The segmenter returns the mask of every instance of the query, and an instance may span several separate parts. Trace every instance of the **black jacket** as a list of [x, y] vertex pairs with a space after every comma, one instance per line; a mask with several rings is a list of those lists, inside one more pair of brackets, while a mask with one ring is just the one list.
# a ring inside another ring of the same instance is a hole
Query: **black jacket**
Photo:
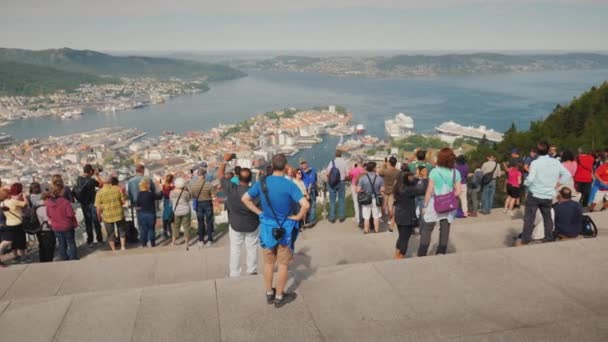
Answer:
[[418, 185], [407, 186], [402, 190], [397, 190], [397, 193], [395, 197], [395, 220], [397, 225], [402, 225], [406, 226], [411, 225], [415, 225], [418, 221], [416, 215], [415, 197], [425, 195], [426, 189], [421, 181]]

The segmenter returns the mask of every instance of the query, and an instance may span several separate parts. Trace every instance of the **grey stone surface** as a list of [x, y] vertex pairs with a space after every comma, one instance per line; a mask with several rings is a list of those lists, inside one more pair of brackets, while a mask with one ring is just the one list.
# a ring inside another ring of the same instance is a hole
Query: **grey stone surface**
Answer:
[[260, 276], [246, 277], [238, 279], [228, 279], [216, 280], [222, 341], [286, 341], [290, 340], [309, 341], [322, 341], [322, 338], [303, 300], [299, 297], [293, 302], [280, 309], [276, 309], [270, 305], [266, 304], [265, 293], [263, 282]]
[[0, 298], [2, 298], [9, 289], [10, 289], [21, 274], [28, 267], [24, 265], [18, 265], [2, 268], [0, 268]]
[[143, 287], [153, 285], [154, 281], [156, 258], [152, 255], [140, 255], [128, 257], [126, 261], [120, 257], [99, 259], [95, 262], [77, 263], [77, 269], [69, 276], [65, 280], [59, 290], [58, 294], [61, 295], [84, 292]]
[[364, 264], [336, 270], [315, 277], [303, 283], [299, 290], [325, 340], [330, 341], [364, 341], [379, 340], [386, 341], [431, 340], [437, 339], [433, 332], [423, 327], [424, 322], [418, 320], [413, 309], [404, 303], [388, 282], [384, 280], [371, 264]]
[[56, 262], [51, 265], [44, 263], [31, 264], [26, 268], [15, 282], [13, 286], [6, 292], [2, 299], [7, 300], [19, 298], [40, 297], [54, 296], [58, 291], [60, 287], [68, 276], [76, 269], [78, 264], [75, 262]]
[[136, 342], [171, 341], [220, 341], [220, 328], [217, 307], [217, 301], [214, 281], [193, 283], [166, 286], [144, 289], [141, 298], [141, 302], [138, 309], [132, 341]]
[[52, 341], [58, 329], [71, 302], [71, 298], [67, 297], [50, 297], [46, 298], [30, 299], [16, 301], [12, 301], [0, 317], [0, 341], [48, 342]]
[[[562, 294], [562, 301], [574, 299], [597, 314], [608, 316], [608, 286], [606, 272], [600, 270], [608, 270], [608, 254], [604, 251], [608, 244], [608, 238], [583, 240], [567, 241], [515, 249], [504, 250], [503, 253], [516, 261], [519, 265], [530, 273], [542, 278], [548, 282], [551, 289], [558, 289]], [[600, 248], [604, 249], [603, 253]]]
[[66, 298], [72, 297], [72, 303], [57, 333], [55, 341], [60, 342], [76, 342], [85, 341], [89, 342], [106, 341], [126, 342], [131, 340], [135, 320], [141, 294], [141, 290], [121, 290], [123, 291], [108, 292], [61, 297]]
[[467, 272], [461, 267], [472, 261], [461, 255], [457, 254], [449, 256], [436, 256], [403, 260], [373, 264], [384, 278], [390, 283], [406, 305], [413, 308], [416, 318], [424, 322], [441, 337], [452, 337], [473, 334], [487, 333], [493, 331], [510, 328], [507, 322], [487, 316], [472, 307], [472, 301], [481, 301], [485, 299], [477, 296], [477, 289], [470, 285]]
[[205, 268], [206, 264], [205, 258], [205, 254], [197, 251], [193, 251], [188, 253], [181, 252], [165, 253], [162, 256], [157, 254], [154, 275], [154, 284], [169, 284], [185, 282], [200, 281], [208, 279]]
[[488, 341], [497, 342], [525, 341], [544, 342], [568, 342], [572, 341], [583, 342], [603, 342], [608, 340], [608, 316], [600, 316], [598, 317], [591, 317], [581, 320], [576, 318], [568, 321], [548, 323], [486, 334], [460, 337], [450, 340], [456, 342], [484, 342]]

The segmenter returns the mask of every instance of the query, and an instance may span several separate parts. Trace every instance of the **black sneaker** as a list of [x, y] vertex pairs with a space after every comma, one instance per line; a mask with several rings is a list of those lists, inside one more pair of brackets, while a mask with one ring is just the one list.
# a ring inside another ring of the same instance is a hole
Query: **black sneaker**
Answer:
[[275, 301], [276, 289], [274, 288], [272, 289], [273, 293], [272, 295], [266, 294], [267, 303], [270, 305], [274, 303]]
[[284, 293], [282, 298], [281, 299], [275, 298], [274, 303], [275, 308], [280, 308], [289, 303], [294, 301], [297, 297], [297, 294], [295, 293]]
[[346, 218], [340, 218], [339, 221], [341, 223], [345, 222]]

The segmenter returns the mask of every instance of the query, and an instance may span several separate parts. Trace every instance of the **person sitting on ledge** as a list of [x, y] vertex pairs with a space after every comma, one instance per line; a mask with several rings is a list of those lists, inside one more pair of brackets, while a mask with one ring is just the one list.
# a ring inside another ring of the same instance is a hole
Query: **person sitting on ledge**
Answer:
[[555, 215], [555, 227], [554, 236], [556, 239], [567, 238], [575, 238], [580, 234], [582, 225], [583, 216], [581, 204], [572, 200], [572, 189], [565, 187], [559, 191], [558, 202], [553, 206]]

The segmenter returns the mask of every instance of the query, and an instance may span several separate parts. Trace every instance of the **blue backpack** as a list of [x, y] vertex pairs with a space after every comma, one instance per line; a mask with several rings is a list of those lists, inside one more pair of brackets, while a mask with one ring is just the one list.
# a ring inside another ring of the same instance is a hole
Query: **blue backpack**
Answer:
[[330, 187], [335, 188], [340, 184], [341, 180], [341, 176], [340, 171], [335, 165], [335, 161], [333, 159], [332, 162], [332, 166], [329, 172], [328, 178], [328, 182], [330, 186]]

